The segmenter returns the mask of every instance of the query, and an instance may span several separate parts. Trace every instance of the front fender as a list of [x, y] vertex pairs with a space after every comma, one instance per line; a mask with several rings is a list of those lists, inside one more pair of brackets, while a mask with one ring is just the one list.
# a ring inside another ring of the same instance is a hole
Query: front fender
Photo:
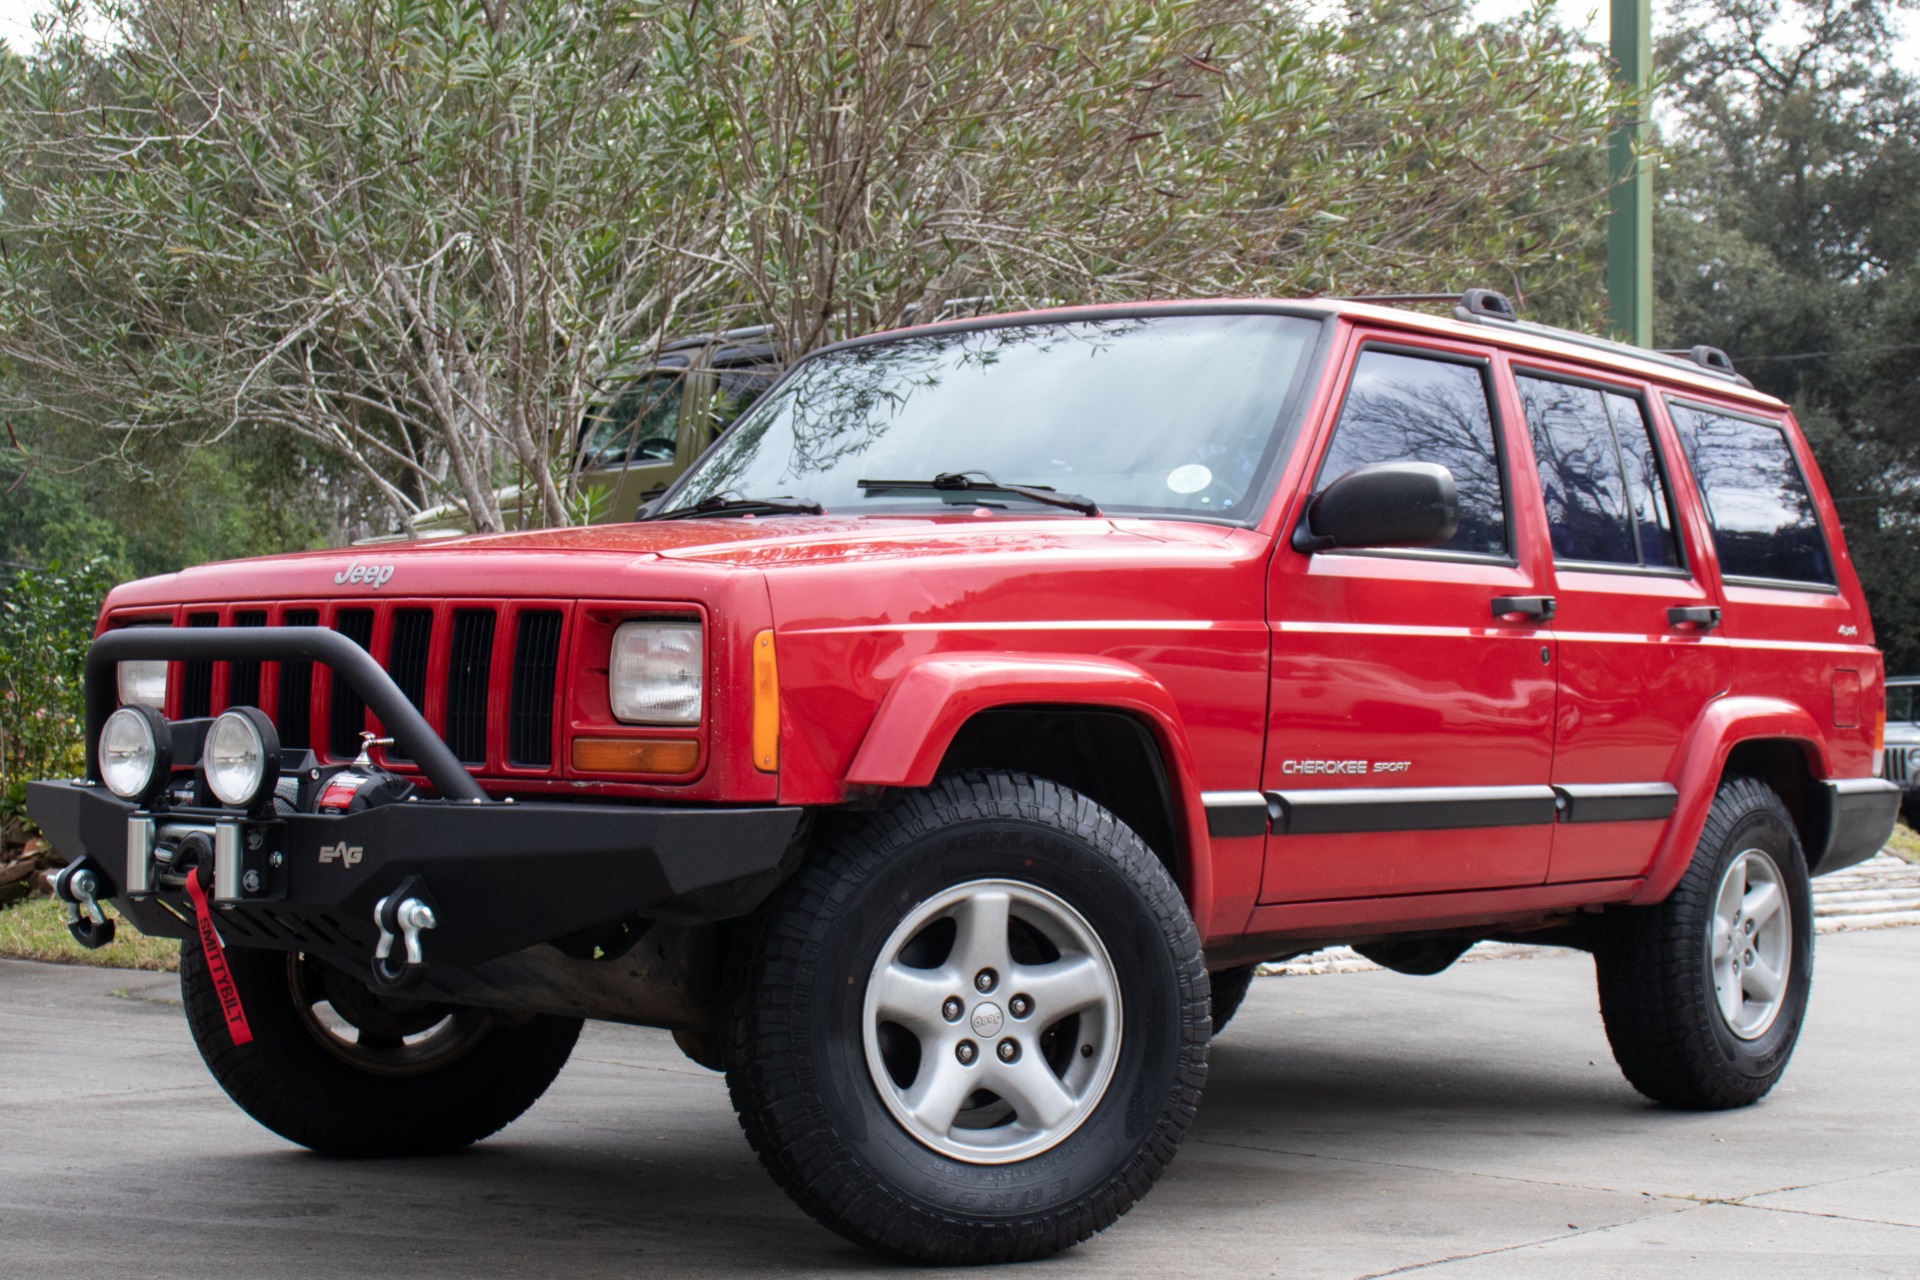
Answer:
[[1640, 906], [1665, 900], [1683, 877], [1699, 840], [1721, 776], [1732, 750], [1742, 742], [1766, 739], [1795, 743], [1806, 753], [1811, 774], [1816, 779], [1832, 776], [1825, 736], [1815, 719], [1802, 707], [1779, 699], [1746, 696], [1720, 699], [1710, 703], [1694, 727], [1678, 757], [1680, 764], [1673, 781], [1681, 799], [1653, 856], [1647, 878], [1632, 901]]
[[1086, 655], [930, 655], [909, 666], [886, 692], [844, 779], [849, 786], [918, 788], [930, 784], [955, 736], [970, 717], [989, 709], [1022, 706], [1084, 706], [1131, 714], [1150, 726], [1165, 763], [1185, 852], [1186, 894], [1202, 936], [1207, 936], [1207, 922], [1202, 919], [1212, 888], [1210, 848], [1190, 744], [1174, 697], [1146, 671], [1123, 661]]

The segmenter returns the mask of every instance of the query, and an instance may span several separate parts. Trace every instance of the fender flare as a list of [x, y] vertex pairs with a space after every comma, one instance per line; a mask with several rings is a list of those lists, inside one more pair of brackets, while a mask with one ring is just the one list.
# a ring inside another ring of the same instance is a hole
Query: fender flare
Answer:
[[1130, 714], [1146, 724], [1160, 750], [1176, 810], [1174, 819], [1183, 844], [1187, 902], [1203, 937], [1207, 935], [1207, 915], [1212, 889], [1209, 840], [1191, 748], [1173, 695], [1142, 668], [1115, 659], [1065, 654], [930, 655], [913, 663], [895, 679], [882, 700], [844, 779], [849, 787], [919, 788], [932, 784], [940, 763], [962, 726], [977, 713], [996, 708], [1056, 705], [1094, 708]]
[[[1675, 785], [1681, 799], [1650, 861], [1647, 877], [1631, 901], [1637, 906], [1663, 902], [1684, 876], [1702, 832], [1721, 777], [1734, 747], [1757, 739], [1795, 743], [1806, 754], [1810, 774], [1816, 781], [1831, 775], [1825, 734], [1806, 708], [1774, 697], [1741, 696], [1715, 700], [1702, 714], [1679, 753]], [[1817, 858], [1817, 851], [1808, 850], [1809, 859]]]

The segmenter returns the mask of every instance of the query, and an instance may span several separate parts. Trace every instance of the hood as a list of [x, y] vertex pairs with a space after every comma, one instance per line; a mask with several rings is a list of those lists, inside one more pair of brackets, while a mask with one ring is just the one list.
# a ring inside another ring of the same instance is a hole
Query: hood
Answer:
[[110, 597], [109, 608], [216, 601], [463, 595], [512, 597], [619, 595], [623, 572], [654, 570], [672, 578], [699, 571], [778, 570], [781, 566], [988, 554], [1080, 558], [1097, 561], [1150, 554], [1155, 545], [1216, 546], [1258, 536], [1237, 528], [1169, 521], [1101, 518], [944, 515], [921, 517], [783, 517], [692, 519], [556, 529], [350, 547], [211, 564], [122, 586]]

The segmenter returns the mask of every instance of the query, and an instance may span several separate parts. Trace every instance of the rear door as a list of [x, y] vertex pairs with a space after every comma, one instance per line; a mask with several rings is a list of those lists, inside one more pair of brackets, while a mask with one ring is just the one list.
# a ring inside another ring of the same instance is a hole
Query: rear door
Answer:
[[1673, 784], [1681, 743], [1707, 703], [1727, 687], [1728, 651], [1718, 634], [1722, 603], [1706, 572], [1697, 528], [1690, 539], [1673, 496], [1670, 442], [1663, 446], [1650, 394], [1641, 384], [1595, 380], [1568, 366], [1517, 364], [1511, 370], [1519, 415], [1527, 426], [1535, 482], [1529, 495], [1541, 499], [1552, 555], [1559, 679], [1552, 776], [1564, 806], [1554, 833], [1549, 879], [1560, 883], [1642, 875], [1678, 796]]
[[1555, 800], [1548, 785], [1555, 686], [1551, 635], [1537, 605], [1546, 568], [1536, 516], [1516, 518], [1511, 496], [1516, 425], [1497, 409], [1491, 350], [1460, 342], [1422, 342], [1362, 333], [1345, 360], [1343, 397], [1319, 437], [1314, 491], [1360, 465], [1405, 459], [1448, 466], [1458, 486], [1462, 519], [1453, 542], [1435, 549], [1302, 554], [1281, 540], [1271, 571], [1268, 608], [1273, 635], [1270, 716], [1262, 784], [1278, 811], [1269, 840], [1261, 898], [1269, 902], [1294, 902], [1537, 884], [1545, 877]]
[[1739, 656], [1730, 676], [1730, 693], [1783, 699], [1807, 710], [1827, 735], [1834, 768], [1845, 776], [1865, 775], [1871, 764], [1871, 728], [1881, 694], [1880, 658], [1867, 641], [1872, 632], [1850, 570], [1842, 562], [1833, 509], [1796, 429], [1780, 415], [1671, 395], [1664, 400], [1708, 520], [1725, 596], [1724, 634]]

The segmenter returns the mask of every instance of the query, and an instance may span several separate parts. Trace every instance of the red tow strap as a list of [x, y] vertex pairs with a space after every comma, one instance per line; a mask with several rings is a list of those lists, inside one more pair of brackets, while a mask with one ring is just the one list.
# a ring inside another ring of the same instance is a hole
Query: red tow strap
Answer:
[[206, 894], [196, 867], [186, 875], [186, 888], [193, 905], [202, 948], [233, 1044], [239, 1046], [249, 1044], [253, 1037], [235, 984], [224, 956], [224, 945], [213, 924]]

